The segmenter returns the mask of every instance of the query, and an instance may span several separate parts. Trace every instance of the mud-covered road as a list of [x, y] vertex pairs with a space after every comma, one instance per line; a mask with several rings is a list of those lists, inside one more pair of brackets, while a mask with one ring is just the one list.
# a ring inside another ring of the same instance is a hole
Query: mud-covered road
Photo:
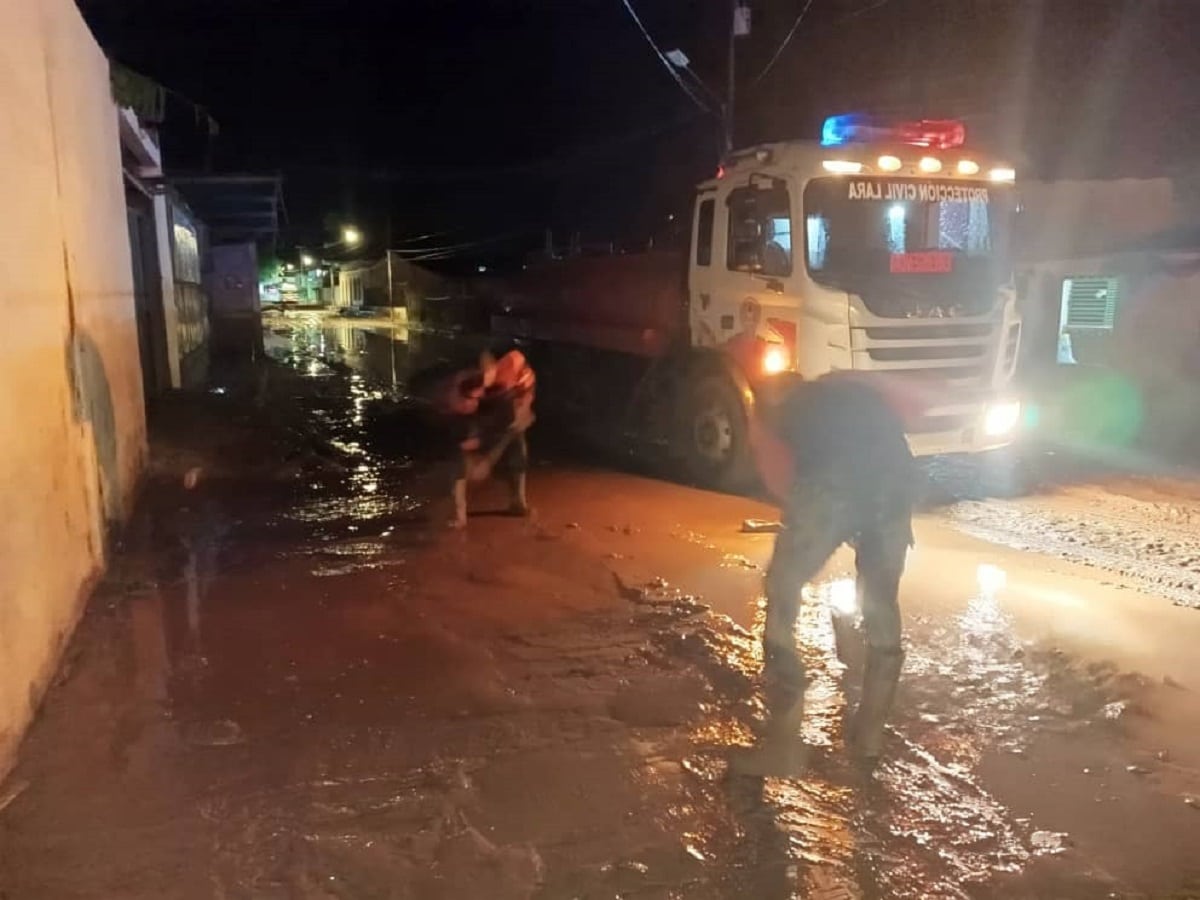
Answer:
[[863, 785], [843, 759], [842, 716], [854, 679], [835, 658], [828, 605], [843, 596], [851, 559], [841, 555], [810, 590], [800, 631], [813, 679], [804, 731], [808, 767], [752, 779], [729, 764], [754, 738], [762, 713], [757, 635], [761, 622], [760, 580], [772, 537], [741, 532], [744, 519], [775, 516], [764, 504], [587, 464], [544, 438], [530, 482], [532, 521], [487, 514], [503, 497], [483, 492], [465, 535], [444, 532], [416, 422], [391, 400], [421, 342], [371, 327], [292, 319], [269, 324], [275, 367], [157, 410], [153, 474], [140, 512], [88, 612], [14, 771], [0, 789], [0, 898], [21, 898], [1171, 898], [1200, 897], [1200, 620], [1192, 592], [1200, 557], [1200, 487], [1173, 478], [1060, 477], [1020, 500], [955, 500], [922, 513], [902, 595], [908, 653], [885, 762], [874, 784]]

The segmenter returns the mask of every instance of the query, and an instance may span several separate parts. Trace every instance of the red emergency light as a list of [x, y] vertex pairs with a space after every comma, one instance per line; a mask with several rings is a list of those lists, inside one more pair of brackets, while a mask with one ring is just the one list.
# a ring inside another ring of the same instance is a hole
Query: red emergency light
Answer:
[[965, 127], [963, 123], [955, 120], [921, 120], [915, 122], [903, 123], [897, 128], [902, 143], [941, 150], [952, 149], [962, 147], [965, 142]]
[[823, 124], [821, 142], [823, 146], [832, 147], [856, 143], [875, 142], [885, 143], [890, 142], [941, 150], [961, 147], [965, 142], [965, 125], [959, 120], [926, 120], [887, 122], [873, 117], [857, 114], [850, 114], [830, 117]]

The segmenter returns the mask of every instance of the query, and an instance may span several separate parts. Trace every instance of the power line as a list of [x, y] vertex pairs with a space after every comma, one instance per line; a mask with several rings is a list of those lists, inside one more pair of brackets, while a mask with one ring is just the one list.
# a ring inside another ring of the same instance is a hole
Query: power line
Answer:
[[540, 229], [530, 226], [487, 237], [447, 245], [408, 250], [393, 249], [400, 257], [415, 261], [430, 259], [445, 258], [456, 255], [462, 251], [469, 251], [483, 246], [501, 243], [526, 235], [535, 233]]
[[877, 0], [846, 15], [843, 19], [851, 19], [868, 13], [890, 2], [890, 0]]
[[631, 4], [630, 0], [622, 0], [623, 4], [656, 55], [671, 76], [688, 97], [701, 109], [707, 112], [711, 112], [710, 108], [692, 91], [676, 70], [674, 66], [657, 45], [645, 27]]
[[800, 24], [811, 7], [815, 0], [807, 0], [789, 31], [767, 64], [754, 80], [753, 84], [757, 85], [768, 73], [774, 66], [777, 61], [796, 33]]
[[396, 239], [392, 241], [392, 246], [394, 250], [402, 245], [424, 243], [436, 237], [444, 237], [450, 235], [452, 231], [441, 231], [439, 232], [431, 232], [404, 238]]

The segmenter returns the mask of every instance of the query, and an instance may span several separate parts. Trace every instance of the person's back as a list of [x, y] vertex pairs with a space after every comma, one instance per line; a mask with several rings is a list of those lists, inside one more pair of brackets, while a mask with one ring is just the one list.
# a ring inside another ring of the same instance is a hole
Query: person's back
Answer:
[[856, 722], [855, 753], [872, 765], [881, 750], [883, 722], [890, 705], [902, 658], [898, 589], [907, 551], [912, 541], [911, 516], [916, 472], [901, 417], [875, 387], [853, 376], [835, 374], [812, 381], [795, 380], [781, 386], [780, 398], [767, 413], [760, 445], [787, 457], [788, 471], [772, 485], [783, 507], [784, 530], [779, 534], [765, 580], [768, 604], [764, 646], [769, 682], [774, 684], [782, 731], [790, 738], [797, 723], [805, 679], [793, 639], [802, 586], [817, 575], [838, 546], [848, 543], [855, 547], [864, 625], [869, 649], [863, 696]]
[[818, 481], [852, 491], [857, 498], [868, 499], [876, 492], [898, 483], [910, 486], [913, 469], [912, 458], [900, 417], [875, 388], [854, 377], [835, 374], [811, 381], [797, 381], [789, 386], [774, 413], [774, 431], [788, 450], [794, 478], [800, 481]]

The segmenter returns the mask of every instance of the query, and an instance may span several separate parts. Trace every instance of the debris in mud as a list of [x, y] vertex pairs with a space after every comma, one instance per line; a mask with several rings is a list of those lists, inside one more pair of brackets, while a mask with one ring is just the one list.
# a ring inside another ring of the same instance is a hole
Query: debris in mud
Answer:
[[437, 884], [451, 890], [441, 896], [463, 895], [476, 892], [485, 880], [489, 885], [488, 896], [510, 898], [528, 898], [534, 895], [545, 879], [545, 865], [538, 851], [531, 845], [498, 847], [474, 827], [468, 824], [461, 831], [444, 839], [437, 853]]
[[0, 813], [6, 808], [15, 800], [30, 786], [30, 782], [26, 779], [22, 779], [13, 782], [7, 786], [0, 790]]
[[243, 731], [237, 723], [230, 720], [220, 720], [213, 722], [193, 724], [185, 729], [185, 738], [189, 743], [200, 746], [218, 747], [223, 746], [231, 746], [242, 743], [245, 739]]
[[1033, 851], [1039, 855], [1054, 855], [1063, 853], [1070, 845], [1067, 834], [1063, 833], [1040, 830], [1033, 833], [1030, 840]]
[[729, 568], [741, 568], [751, 570], [757, 570], [759, 565], [743, 555], [737, 554], [727, 554], [723, 557], [722, 566]]
[[649, 873], [649, 866], [644, 863], [633, 861], [626, 861], [615, 864], [607, 863], [600, 867], [600, 871], [605, 874], [617, 871], [628, 871], [643, 875]]
[[612, 575], [618, 595], [627, 602], [638, 604], [643, 604], [648, 602], [648, 590], [640, 587], [632, 587], [625, 584], [617, 573], [613, 572]]
[[742, 533], [755, 534], [765, 533], [770, 534], [778, 533], [782, 531], [783, 527], [781, 522], [767, 520], [748, 518], [743, 521], [741, 529]]
[[1183, 799], [1185, 804], [1193, 809], [1200, 811], [1200, 797], [1189, 795], [1185, 795]]
[[1128, 773], [1139, 776], [1144, 776], [1152, 774], [1150, 769], [1144, 766], [1136, 764], [1126, 765], [1125, 771]]
[[1104, 705], [1101, 710], [1102, 717], [1106, 720], [1111, 721], [1118, 721], [1125, 715], [1128, 709], [1128, 702], [1123, 700], [1110, 702]]

